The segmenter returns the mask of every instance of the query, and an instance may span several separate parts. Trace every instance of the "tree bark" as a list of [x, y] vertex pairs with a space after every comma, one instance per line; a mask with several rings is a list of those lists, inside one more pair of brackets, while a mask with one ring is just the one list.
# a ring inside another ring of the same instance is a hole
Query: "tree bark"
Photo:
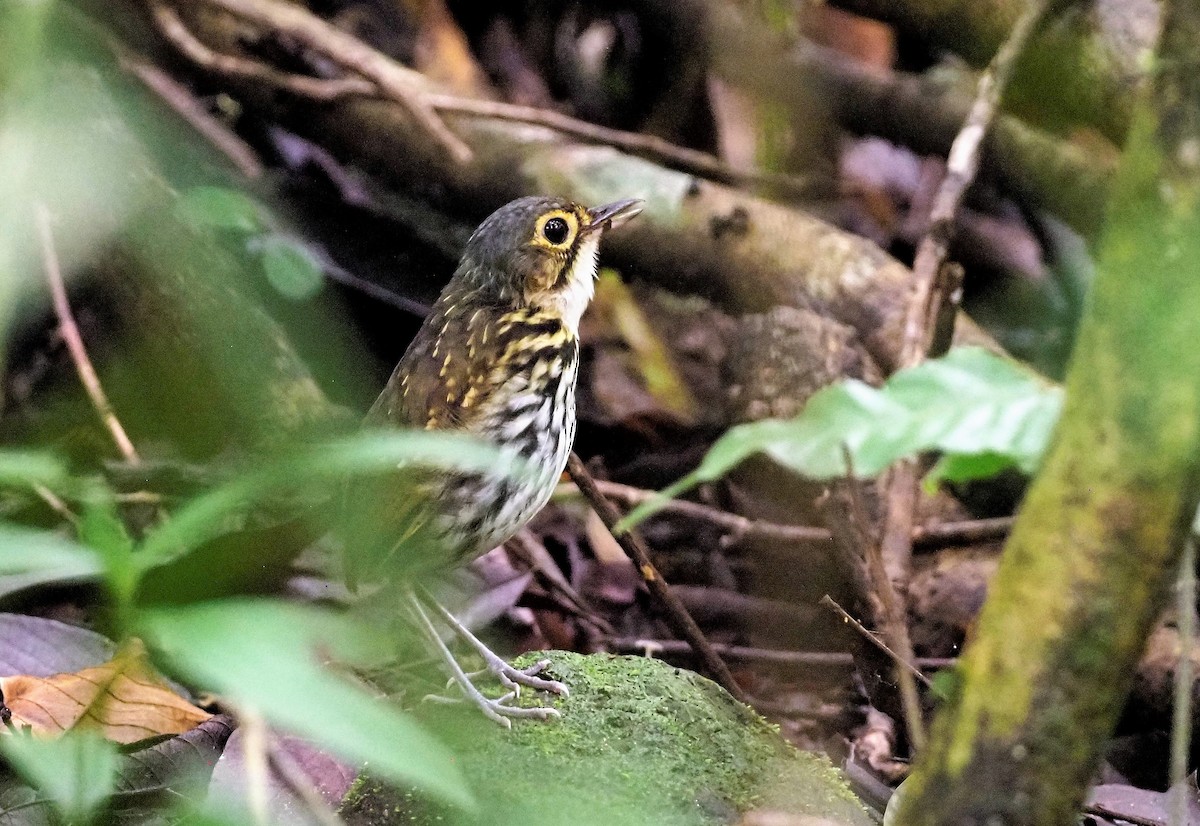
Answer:
[[1200, 297], [1200, 76], [1200, 7], [1182, 1], [1169, 9], [1154, 93], [1139, 107], [1116, 184], [1093, 293], [1068, 375], [1066, 408], [1051, 450], [1022, 507], [972, 643], [961, 661], [961, 684], [936, 721], [930, 746], [919, 761], [898, 816], [901, 824], [986, 823], [1071, 824], [1128, 691], [1150, 629], [1161, 608], [1197, 504], [1200, 461]]

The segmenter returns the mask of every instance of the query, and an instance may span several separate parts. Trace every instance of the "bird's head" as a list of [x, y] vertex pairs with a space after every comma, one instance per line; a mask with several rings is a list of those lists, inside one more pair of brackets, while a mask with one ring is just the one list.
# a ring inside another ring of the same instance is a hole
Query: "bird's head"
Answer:
[[528, 308], [557, 315], [573, 332], [593, 294], [599, 241], [604, 231], [623, 223], [641, 212], [642, 200], [628, 199], [590, 209], [564, 199], [544, 196], [531, 196], [512, 201], [489, 216], [472, 234], [455, 278], [486, 302], [507, 309]]

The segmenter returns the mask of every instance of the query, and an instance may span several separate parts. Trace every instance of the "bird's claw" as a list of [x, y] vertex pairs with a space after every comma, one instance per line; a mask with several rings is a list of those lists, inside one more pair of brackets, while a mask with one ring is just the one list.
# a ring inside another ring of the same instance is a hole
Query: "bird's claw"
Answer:
[[468, 702], [474, 703], [485, 716], [507, 728], [511, 728], [510, 718], [547, 720], [561, 717], [561, 713], [552, 707], [540, 706], [523, 707], [509, 704], [519, 696], [517, 690], [511, 690], [497, 698], [489, 698], [482, 695], [455, 697], [437, 694], [429, 694], [422, 697], [422, 702], [442, 704], [458, 704]]
[[521, 685], [537, 690], [550, 692], [563, 697], [569, 697], [569, 688], [563, 683], [556, 680], [540, 678], [538, 675], [551, 665], [550, 660], [542, 660], [524, 669], [519, 669], [502, 661], [490, 668], [500, 683], [518, 697]]

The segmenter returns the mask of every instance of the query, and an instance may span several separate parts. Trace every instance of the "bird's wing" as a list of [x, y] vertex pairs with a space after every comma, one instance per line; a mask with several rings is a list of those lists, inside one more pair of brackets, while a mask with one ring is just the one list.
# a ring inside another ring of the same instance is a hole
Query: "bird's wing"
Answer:
[[487, 355], [497, 344], [488, 338], [493, 327], [491, 320], [478, 311], [466, 316], [444, 311], [435, 311], [422, 327], [367, 416], [367, 423], [436, 430], [470, 429], [470, 423], [479, 408], [495, 360]]

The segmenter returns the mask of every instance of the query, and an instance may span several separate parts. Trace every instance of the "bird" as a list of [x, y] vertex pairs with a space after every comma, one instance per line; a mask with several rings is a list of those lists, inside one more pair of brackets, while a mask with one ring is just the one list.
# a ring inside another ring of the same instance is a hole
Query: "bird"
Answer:
[[[484, 219], [468, 240], [461, 261], [367, 415], [366, 426], [466, 433], [492, 445], [526, 472], [515, 473], [507, 466], [482, 474], [431, 468], [399, 485], [377, 478], [355, 484], [346, 496], [359, 529], [347, 543], [346, 566], [350, 583], [363, 576], [386, 577], [391, 569], [405, 569], [407, 582], [401, 589], [413, 620], [433, 645], [466, 698], [492, 720], [508, 728], [511, 718], [545, 719], [559, 715], [555, 708], [513, 704], [522, 686], [567, 696], [565, 684], [538, 676], [548, 663], [518, 670], [493, 652], [436, 600], [414, 571], [441, 570], [468, 562], [508, 540], [544, 507], [564, 472], [575, 434], [580, 320], [593, 296], [601, 236], [639, 214], [643, 201], [629, 198], [590, 209], [562, 197], [528, 196], [509, 202]], [[497, 699], [485, 696], [459, 664], [436, 629], [437, 618], [477, 652], [507, 692]]]

